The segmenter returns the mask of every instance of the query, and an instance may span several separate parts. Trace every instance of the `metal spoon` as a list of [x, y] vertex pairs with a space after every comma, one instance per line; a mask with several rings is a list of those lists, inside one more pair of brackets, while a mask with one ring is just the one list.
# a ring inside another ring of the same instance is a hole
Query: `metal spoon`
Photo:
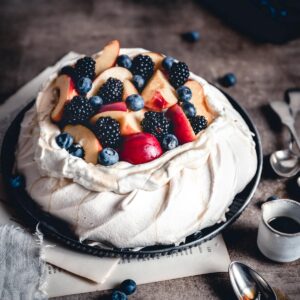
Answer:
[[281, 150], [275, 152], [271, 154], [270, 159], [270, 163], [272, 168], [277, 175], [284, 177], [292, 177], [296, 175], [300, 170], [300, 163], [299, 156], [294, 153], [292, 148], [293, 146], [292, 142], [290, 142], [289, 147], [289, 149]]
[[280, 119], [283, 125], [284, 124], [288, 128], [299, 150], [300, 150], [300, 140], [297, 134], [296, 130], [294, 126], [294, 122], [295, 122], [293, 117], [291, 114], [289, 105], [283, 101], [274, 101], [270, 103], [270, 105], [275, 112], [276, 112]]
[[277, 297], [275, 293], [268, 283], [255, 271], [246, 265], [239, 262], [232, 262], [229, 267], [229, 274], [231, 283], [234, 291], [238, 299], [243, 300], [277, 300]]

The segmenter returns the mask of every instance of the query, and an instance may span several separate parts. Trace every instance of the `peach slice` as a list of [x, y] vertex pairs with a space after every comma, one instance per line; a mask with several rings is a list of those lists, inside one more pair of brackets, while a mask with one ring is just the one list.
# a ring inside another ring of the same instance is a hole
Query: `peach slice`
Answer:
[[177, 103], [176, 94], [174, 88], [170, 84], [161, 70], [157, 70], [151, 78], [148, 83], [144, 89], [142, 93], [142, 97], [144, 98], [145, 103], [145, 107], [155, 111], [161, 111], [170, 107]]
[[164, 56], [162, 54], [154, 52], [146, 52], [141, 55], [146, 55], [150, 57], [154, 63], [154, 70], [156, 71], [157, 69], [161, 69], [162, 62], [164, 58]]
[[142, 129], [140, 124], [142, 120], [144, 117], [145, 109], [135, 112], [111, 111], [107, 111], [100, 113], [97, 114], [90, 119], [91, 123], [95, 124], [97, 120], [101, 117], [110, 117], [116, 120], [120, 123], [120, 131], [123, 136], [132, 134], [140, 132], [142, 132]]
[[192, 92], [192, 97], [191, 101], [194, 105], [196, 109], [197, 113], [197, 115], [205, 116], [205, 117], [209, 124], [211, 123], [215, 116], [213, 112], [211, 112], [208, 106], [204, 92], [203, 88], [199, 82], [192, 80], [188, 80], [184, 85], [190, 88]]
[[180, 144], [183, 144], [194, 141], [196, 138], [196, 136], [190, 123], [188, 119], [182, 109], [178, 104], [175, 104], [175, 105], [168, 109], [166, 113], [166, 115], [171, 121], [173, 125], [174, 132]]
[[55, 80], [54, 85], [54, 89], [58, 89], [59, 93], [58, 101], [57, 101], [56, 105], [51, 114], [51, 120], [55, 122], [59, 122], [62, 118], [65, 103], [69, 101], [75, 96], [77, 95], [75, 88], [74, 82], [73, 82], [72, 78], [66, 75], [61, 75]]
[[98, 113], [100, 113], [108, 111], [122, 111], [126, 112], [127, 111], [127, 107], [125, 102], [118, 102], [114, 103], [108, 104], [102, 106], [99, 110]]
[[97, 76], [105, 70], [114, 66], [118, 57], [120, 48], [120, 44], [118, 40], [113, 40], [106, 45], [102, 51], [96, 54], [94, 58], [96, 62], [95, 69], [96, 76]]
[[138, 94], [138, 91], [137, 90], [131, 81], [126, 79], [125, 81], [124, 79], [123, 86], [124, 90], [123, 91], [123, 95], [122, 100], [125, 101], [127, 97], [133, 94]]
[[106, 70], [102, 73], [94, 80], [93, 85], [91, 89], [86, 96], [91, 97], [92, 95], [96, 95], [96, 94], [102, 85], [111, 77], [117, 79], [118, 79], [123, 82], [126, 80], [131, 80], [132, 78], [132, 73], [128, 70], [126, 68], [120, 67], [113, 67]]
[[97, 164], [98, 158], [98, 154], [102, 149], [102, 147], [99, 141], [95, 135], [91, 130], [84, 126], [80, 125], [67, 125], [63, 130], [63, 131], [68, 133], [72, 136], [73, 136], [75, 142], [80, 144], [83, 148], [85, 153], [84, 158], [85, 161], [89, 163]]

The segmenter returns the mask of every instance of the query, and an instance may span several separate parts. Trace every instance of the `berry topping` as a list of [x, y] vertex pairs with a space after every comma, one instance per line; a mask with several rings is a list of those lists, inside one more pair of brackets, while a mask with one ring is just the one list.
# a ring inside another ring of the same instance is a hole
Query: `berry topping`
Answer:
[[156, 137], [148, 133], [144, 133], [140, 132], [142, 133], [137, 133], [125, 136], [124, 136], [122, 144], [119, 152], [121, 160], [128, 162], [132, 164], [139, 164], [146, 163], [155, 159], [162, 155], [163, 151], [159, 142]]
[[141, 96], [137, 94], [132, 94], [134, 95], [131, 95], [126, 98], [126, 102], [127, 108], [133, 111], [138, 111], [144, 108], [144, 100]]
[[89, 100], [92, 107], [96, 109], [94, 110], [98, 110], [103, 104], [103, 99], [99, 96], [92, 96]]
[[202, 130], [206, 128], [208, 124], [206, 118], [204, 116], [200, 116], [199, 115], [189, 118], [190, 122], [195, 133], [196, 134], [197, 134]]
[[90, 90], [92, 86], [92, 80], [90, 78], [86, 77], [81, 77], [76, 83], [76, 88], [77, 92], [81, 95], [83, 95], [87, 94]]
[[162, 140], [163, 137], [170, 132], [171, 128], [171, 124], [170, 122], [165, 116], [163, 112], [146, 112], [142, 121], [141, 124], [143, 131], [153, 134], [158, 140]]
[[60, 148], [69, 149], [72, 144], [73, 144], [74, 140], [72, 136], [69, 134], [64, 132], [60, 134], [55, 138], [57, 144]]
[[189, 31], [191, 32], [186, 32], [182, 34], [182, 38], [186, 41], [192, 43], [196, 42], [200, 40], [200, 33], [197, 31]]
[[90, 78], [92, 81], [95, 77], [95, 61], [90, 57], [83, 57], [76, 62], [75, 66], [75, 70], [77, 77], [77, 78], [86, 77]]
[[162, 62], [162, 65], [164, 69], [168, 72], [170, 71], [173, 64], [175, 60], [173, 57], [168, 56], [164, 58]]
[[144, 78], [140, 75], [134, 75], [132, 81], [135, 87], [138, 91], [141, 91], [143, 88], [145, 84], [145, 82]]
[[126, 295], [130, 295], [134, 293], [136, 290], [136, 288], [137, 286], [135, 281], [131, 279], [126, 279], [128, 280], [124, 280], [121, 284], [121, 289]]
[[167, 134], [167, 135], [163, 137], [162, 144], [163, 149], [166, 151], [171, 150], [177, 147], [178, 145], [178, 140], [176, 136], [172, 134]]
[[73, 144], [73, 146], [72, 144], [68, 150], [68, 152], [72, 155], [80, 158], [84, 158], [85, 153], [84, 150], [82, 146], [78, 144]]
[[140, 54], [135, 57], [132, 62], [132, 66], [131, 71], [133, 75], [141, 75], [145, 80], [149, 79], [152, 75], [154, 71], [154, 64], [151, 58], [147, 55], [142, 55]]
[[94, 109], [88, 100], [83, 96], [74, 96], [72, 100], [64, 106], [63, 118], [66, 123], [73, 124], [77, 124], [86, 122], [94, 113]]
[[100, 117], [97, 121], [95, 125], [95, 132], [103, 147], [108, 147], [115, 148], [119, 146], [120, 140], [120, 126], [119, 122], [114, 119], [110, 117]]
[[101, 87], [98, 92], [98, 96], [100, 96], [103, 100], [104, 104], [108, 104], [110, 103], [122, 101], [123, 87], [123, 83], [118, 79], [110, 77]]
[[75, 82], [77, 77], [75, 70], [72, 66], [65, 66], [60, 70], [59, 75], [67, 75], [73, 79]]
[[[98, 161], [101, 165], [108, 166], [112, 165], [118, 162], [119, 160], [119, 156], [117, 152], [114, 149], [110, 148], [105, 148], [99, 153], [98, 160]], [[118, 299], [117, 297], [116, 299]]]
[[177, 88], [184, 84], [188, 79], [189, 77], [189, 69], [187, 65], [183, 62], [174, 62], [169, 73], [169, 78], [170, 82], [173, 86], [173, 87]]
[[178, 88], [176, 92], [177, 92], [177, 95], [180, 101], [190, 101], [192, 97], [192, 92], [190, 88], [186, 86], [182, 86]]
[[132, 65], [132, 62], [129, 56], [127, 55], [120, 55], [119, 57], [118, 55], [117, 62], [118, 66], [123, 67], [127, 69], [130, 69]]
[[196, 109], [194, 105], [192, 103], [188, 102], [183, 102], [181, 106], [185, 114], [188, 118], [194, 117], [196, 114]]
[[236, 76], [232, 73], [228, 73], [226, 74], [218, 80], [221, 85], [225, 87], [230, 87], [235, 85], [237, 81]]

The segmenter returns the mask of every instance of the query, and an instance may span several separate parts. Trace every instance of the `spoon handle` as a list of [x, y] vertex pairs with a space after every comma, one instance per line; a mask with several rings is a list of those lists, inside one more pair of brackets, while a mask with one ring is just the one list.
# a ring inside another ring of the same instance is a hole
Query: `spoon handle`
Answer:
[[292, 135], [295, 142], [297, 146], [299, 151], [300, 151], [300, 140], [298, 136], [294, 126], [290, 124], [286, 124], [286, 125], [290, 131], [291, 135]]

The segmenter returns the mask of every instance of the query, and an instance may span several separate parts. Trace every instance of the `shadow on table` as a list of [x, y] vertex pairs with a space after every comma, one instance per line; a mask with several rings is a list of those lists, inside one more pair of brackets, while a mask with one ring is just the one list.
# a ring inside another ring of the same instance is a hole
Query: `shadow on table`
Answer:
[[241, 257], [247, 257], [245, 258], [255, 259], [257, 263], [262, 262], [266, 262], [266, 258], [262, 255], [257, 246], [257, 230], [258, 230], [257, 226], [253, 227], [250, 227], [245, 224], [241, 223], [237, 223], [225, 230], [223, 234], [224, 239], [232, 257], [230, 257], [238, 260]]

